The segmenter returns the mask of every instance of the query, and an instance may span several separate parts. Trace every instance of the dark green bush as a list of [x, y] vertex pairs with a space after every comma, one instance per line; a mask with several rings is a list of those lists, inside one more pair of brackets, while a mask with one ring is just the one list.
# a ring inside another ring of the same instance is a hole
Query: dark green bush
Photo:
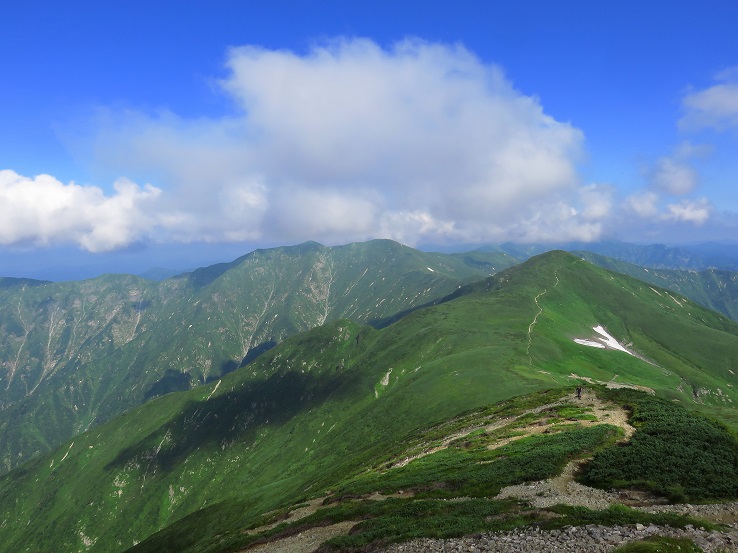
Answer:
[[583, 471], [582, 482], [605, 489], [629, 487], [647, 489], [676, 501], [693, 501], [738, 498], [738, 440], [728, 429], [717, 422], [661, 399], [633, 391], [620, 391], [612, 394], [614, 400], [631, 408], [633, 412], [631, 420], [638, 430], [629, 443], [607, 449], [598, 453]]

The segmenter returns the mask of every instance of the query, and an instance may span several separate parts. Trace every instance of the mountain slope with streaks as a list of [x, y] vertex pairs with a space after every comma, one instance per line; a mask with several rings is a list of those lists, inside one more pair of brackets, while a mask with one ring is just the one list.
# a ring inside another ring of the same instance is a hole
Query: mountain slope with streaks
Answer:
[[734, 320], [738, 320], [738, 272], [718, 269], [692, 270], [659, 269], [648, 268], [588, 252], [578, 251], [574, 254], [602, 267], [627, 275], [685, 296], [705, 307], [722, 313]]
[[28, 458], [154, 397], [217, 379], [291, 335], [342, 317], [379, 325], [399, 313], [433, 301], [465, 284], [515, 263], [505, 255], [492, 254], [471, 256], [424, 253], [393, 242], [382, 240], [329, 248], [316, 243], [253, 252], [232, 262], [211, 266], [156, 283], [129, 275], [108, 275], [88, 281], [56, 283], [10, 279], [0, 281], [0, 468], [7, 470]]

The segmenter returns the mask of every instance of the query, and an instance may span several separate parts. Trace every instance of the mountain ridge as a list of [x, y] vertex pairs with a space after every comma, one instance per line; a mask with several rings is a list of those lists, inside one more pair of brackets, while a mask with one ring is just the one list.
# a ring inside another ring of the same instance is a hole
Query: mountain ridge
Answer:
[[79, 282], [47, 283], [8, 281], [14, 285], [0, 288], [0, 365], [6, 370], [0, 374], [0, 463], [6, 470], [70, 437], [155, 396], [219, 378], [286, 337], [342, 316], [377, 324], [397, 313], [432, 301], [463, 284], [514, 262], [505, 255], [483, 255], [470, 265], [458, 256], [421, 253], [388, 240], [330, 248], [314, 243], [252, 252], [229, 263], [216, 265], [155, 283], [133, 275], [108, 275]]
[[[452, 299], [412, 312], [389, 327], [377, 329], [342, 319], [291, 337], [247, 365], [205, 386], [165, 395], [72, 440], [54, 452], [38, 458], [0, 479], [0, 518], [9, 522], [0, 532], [7, 546], [21, 550], [53, 543], [68, 550], [82, 549], [86, 540], [105, 550], [118, 551], [184, 517], [214, 515], [207, 539], [216, 550], [218, 528], [237, 528], [273, 509], [285, 508], [391, 459], [409, 436], [473, 409], [537, 391], [568, 388], [585, 381], [650, 387], [667, 400], [717, 415], [733, 414], [735, 426], [736, 378], [731, 372], [738, 347], [738, 324], [679, 296], [681, 306], [656, 294], [649, 285], [594, 266], [569, 254], [554, 251], [467, 287]], [[639, 353], [639, 357], [614, 349], [583, 346], [574, 339], [596, 339], [592, 329], [600, 324], [627, 350]], [[81, 511], [64, 512], [64, 498], [73, 489]], [[35, 530], [21, 531], [32, 518]]]

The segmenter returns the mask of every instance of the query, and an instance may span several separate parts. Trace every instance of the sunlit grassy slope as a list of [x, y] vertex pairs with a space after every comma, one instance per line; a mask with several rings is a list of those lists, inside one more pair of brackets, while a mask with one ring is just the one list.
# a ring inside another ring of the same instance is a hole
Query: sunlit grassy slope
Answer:
[[[179, 549], [207, 550], [219, 529], [247, 526], [267, 510], [294, 504], [377, 462], [402, 441], [433, 424], [474, 408], [542, 389], [570, 386], [584, 378], [649, 387], [672, 401], [713, 414], [735, 417], [738, 346], [738, 325], [683, 298], [673, 301], [644, 283], [600, 269], [564, 252], [551, 252], [458, 291], [446, 302], [413, 312], [383, 330], [341, 320], [290, 338], [248, 365], [205, 386], [161, 397], [69, 442], [0, 479], [0, 551], [79, 551], [91, 544], [103, 551], [121, 551], [190, 513], [193, 526], [210, 528], [207, 535], [179, 536]], [[639, 356], [580, 345], [573, 338], [596, 339], [593, 327], [602, 324], [615, 339]]]
[[648, 283], [677, 292], [708, 308], [722, 313], [734, 320], [738, 320], [738, 272], [711, 268], [699, 271], [691, 270], [658, 269], [648, 268], [588, 252], [575, 252], [575, 254], [599, 266], [631, 276]]

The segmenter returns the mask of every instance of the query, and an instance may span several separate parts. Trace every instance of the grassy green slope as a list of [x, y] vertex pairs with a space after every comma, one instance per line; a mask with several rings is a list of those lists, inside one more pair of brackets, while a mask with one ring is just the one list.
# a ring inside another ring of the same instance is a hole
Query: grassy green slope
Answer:
[[[179, 549], [205, 550], [220, 530], [248, 525], [268, 510], [292, 504], [370, 466], [376, 466], [407, 437], [470, 409], [541, 389], [569, 385], [584, 378], [649, 386], [668, 398], [705, 411], [733, 413], [735, 376], [731, 371], [738, 352], [738, 325], [685, 299], [673, 308], [644, 283], [603, 270], [562, 252], [551, 252], [482, 282], [463, 288], [450, 301], [412, 313], [382, 331], [343, 320], [293, 337], [246, 366], [209, 385], [157, 399], [16, 470], [0, 480], [0, 551], [46, 550], [77, 551], [92, 543], [101, 550], [119, 551], [191, 513], [202, 511], [210, 533], [177, 542]], [[618, 351], [591, 348], [574, 343], [573, 338], [593, 338], [592, 326], [601, 325], [648, 361]]]
[[503, 254], [476, 255], [468, 260], [460, 256], [419, 252], [388, 240], [328, 248], [312, 242], [293, 247], [259, 250], [230, 263], [212, 266], [157, 283], [130, 276], [107, 276], [83, 282], [51, 283], [5, 279], [0, 285], [0, 375], [0, 466], [6, 470], [78, 433], [158, 395], [214, 380], [290, 335], [342, 317], [378, 324], [399, 312], [436, 300], [464, 283], [487, 275], [514, 262]]
[[698, 271], [657, 269], [650, 269], [588, 252], [575, 252], [575, 254], [599, 266], [631, 276], [648, 283], [679, 293], [708, 308], [722, 313], [734, 320], [738, 320], [738, 272], [713, 269]]

